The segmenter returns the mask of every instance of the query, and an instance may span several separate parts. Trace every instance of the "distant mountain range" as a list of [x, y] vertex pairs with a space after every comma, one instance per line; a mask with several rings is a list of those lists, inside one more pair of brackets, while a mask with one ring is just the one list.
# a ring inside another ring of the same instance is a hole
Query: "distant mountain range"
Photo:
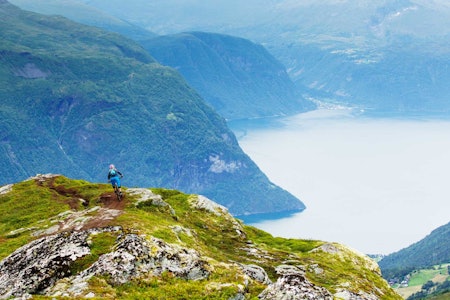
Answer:
[[107, 165], [114, 163], [125, 174], [124, 183], [129, 186], [158, 186], [203, 194], [228, 207], [233, 214], [245, 214], [305, 209], [303, 203], [286, 191], [271, 183], [268, 179], [241, 149], [225, 122], [174, 69], [160, 65], [140, 45], [120, 35], [70, 21], [60, 16], [46, 16], [21, 10], [5, 1], [0, 2], [0, 117], [0, 168], [5, 171], [0, 184], [21, 180], [38, 173], [63, 173], [72, 177], [105, 182]]
[[403, 113], [449, 114], [450, 108], [449, 94], [450, 66], [450, 6], [448, 1], [438, 0], [335, 1], [329, 0], [319, 2], [306, 0], [295, 1], [289, 0], [274, 1], [270, 0], [229, 1], [221, 0], [209, 2], [171, 0], [150, 2], [142, 0], [119, 1], [109, 0], [79, 0], [87, 5], [156, 33], [166, 35], [189, 31], [206, 31], [239, 36], [263, 45], [272, 54], [285, 65], [291, 78], [296, 84], [302, 95], [323, 101], [342, 103], [380, 112]]
[[303, 97], [302, 90], [297, 88], [286, 72], [286, 68], [278, 61], [262, 46], [245, 39], [227, 35], [202, 32], [191, 32], [162, 36], [158, 36], [142, 28], [138, 30], [136, 25], [131, 25], [131, 21], [123, 21], [122, 17], [111, 16], [100, 9], [91, 6], [92, 2], [86, 3], [74, 0], [43, 0], [38, 3], [30, 0], [13, 0], [14, 3], [28, 10], [46, 14], [60, 14], [72, 20], [122, 34], [139, 42], [160, 63], [177, 69], [189, 83], [217, 112], [228, 120], [279, 116], [284, 115], [290, 115], [316, 108], [315, 104]]
[[384, 277], [388, 279], [396, 277], [401, 278], [414, 270], [431, 267], [439, 264], [450, 263], [450, 222], [434, 230], [427, 236], [423, 239], [404, 249], [384, 257], [379, 263], [381, 269]]

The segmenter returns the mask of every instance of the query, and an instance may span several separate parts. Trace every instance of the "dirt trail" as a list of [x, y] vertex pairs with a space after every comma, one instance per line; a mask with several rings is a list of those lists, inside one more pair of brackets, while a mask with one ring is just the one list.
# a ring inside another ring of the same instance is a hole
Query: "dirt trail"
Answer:
[[95, 205], [89, 208], [90, 201], [86, 199], [74, 188], [68, 188], [62, 185], [55, 184], [56, 175], [54, 176], [37, 177], [36, 181], [39, 185], [44, 186], [44, 184], [59, 195], [63, 196], [64, 202], [68, 204], [71, 210], [63, 219], [60, 219], [58, 224], [48, 233], [52, 233], [53, 230], [61, 231], [76, 230], [83, 230], [98, 227], [105, 227], [111, 225], [116, 218], [123, 213], [128, 201], [125, 193], [120, 202], [113, 191], [104, 193], [97, 199], [91, 199], [91, 201], [96, 201]]
[[116, 196], [114, 192], [109, 192], [107, 193], [103, 193], [100, 197], [98, 202], [102, 203], [102, 207], [110, 209], [122, 210], [124, 209], [127, 201], [125, 194], [121, 200], [122, 201], [118, 201]]
[[112, 221], [117, 217], [122, 214], [126, 205], [127, 200], [125, 195], [119, 202], [114, 192], [109, 192], [102, 194], [97, 202], [102, 207], [98, 211], [96, 215], [91, 218], [90, 220], [85, 223], [82, 229], [86, 229], [100, 227], [105, 227], [111, 225]]

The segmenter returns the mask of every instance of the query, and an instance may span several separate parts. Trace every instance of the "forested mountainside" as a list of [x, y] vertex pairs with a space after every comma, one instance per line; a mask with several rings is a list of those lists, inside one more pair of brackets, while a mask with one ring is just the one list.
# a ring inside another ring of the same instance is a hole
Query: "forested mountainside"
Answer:
[[231, 216], [225, 208], [202, 196], [185, 194], [175, 190], [136, 188], [124, 188], [125, 198], [117, 202], [110, 185], [70, 179], [60, 175], [45, 174], [0, 188], [0, 299], [15, 297], [38, 299], [95, 298], [102, 299], [257, 299], [267, 300], [280, 299], [359, 299], [363, 300], [384, 299], [403, 299], [393, 291], [382, 277], [377, 264], [366, 256], [355, 252], [340, 244], [309, 240], [276, 238], [265, 232], [246, 225]]
[[[269, 53], [263, 46], [242, 38], [233, 36], [206, 32], [190, 32], [157, 37], [151, 32], [132, 24], [137, 20], [129, 20], [124, 24], [123, 17], [119, 18], [113, 16], [82, 1], [72, 0], [43, 0], [38, 2], [27, 0], [13, 0], [12, 2], [24, 9], [46, 14], [58, 14], [82, 23], [99, 27], [122, 34], [139, 42], [154, 57], [162, 64], [173, 67], [179, 71], [188, 82], [219, 114], [227, 119], [238, 119], [268, 117], [293, 114], [310, 110], [316, 107], [314, 103], [304, 98], [304, 89], [298, 89], [286, 72], [286, 68]], [[123, 8], [132, 14], [133, 5]], [[147, 2], [147, 7], [156, 4]]]
[[175, 70], [160, 65], [138, 44], [117, 34], [79, 24], [57, 16], [46, 16], [21, 10], [3, 0], [0, 5], [0, 104], [0, 167], [4, 171], [1, 184], [22, 180], [37, 173], [63, 173], [72, 177], [105, 182], [108, 164], [113, 163], [125, 174], [124, 182], [131, 186], [161, 186], [179, 189], [186, 192], [203, 194], [226, 206], [235, 214], [242, 214], [304, 209], [303, 203], [287, 192], [271, 183], [268, 179], [240, 148], [233, 133], [229, 130], [225, 122], [185, 81]]
[[401, 278], [411, 272], [411, 271], [431, 267], [439, 264], [450, 263], [450, 222], [432, 231], [428, 236], [408, 247], [397, 252], [391, 254], [383, 258], [379, 263], [381, 269], [384, 277], [388, 279], [395, 278]]
[[216, 111], [227, 119], [237, 119], [252, 118], [282, 115], [290, 115], [315, 108], [313, 103], [304, 99], [289, 77], [283, 65], [279, 62], [262, 46], [245, 39], [226, 35], [202, 32], [188, 32], [178, 34], [163, 36], [140, 42], [149, 53], [162, 64], [176, 68], [183, 76], [202, 96], [208, 102], [214, 107]]

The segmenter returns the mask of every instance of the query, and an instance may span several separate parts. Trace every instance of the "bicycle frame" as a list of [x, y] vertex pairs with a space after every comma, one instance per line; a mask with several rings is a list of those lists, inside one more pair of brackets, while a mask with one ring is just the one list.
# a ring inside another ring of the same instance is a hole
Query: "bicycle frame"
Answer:
[[117, 183], [115, 183], [114, 186], [114, 191], [116, 195], [118, 201], [121, 201], [122, 196], [117, 185]]

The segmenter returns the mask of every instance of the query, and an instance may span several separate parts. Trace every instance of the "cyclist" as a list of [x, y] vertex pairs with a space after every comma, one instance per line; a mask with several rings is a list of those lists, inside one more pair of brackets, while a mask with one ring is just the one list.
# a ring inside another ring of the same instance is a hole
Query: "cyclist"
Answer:
[[115, 189], [115, 185], [117, 185], [117, 186], [120, 196], [122, 196], [120, 178], [124, 177], [123, 176], [121, 172], [117, 170], [113, 164], [112, 163], [109, 167], [108, 178], [108, 182], [111, 182], [113, 188]]

